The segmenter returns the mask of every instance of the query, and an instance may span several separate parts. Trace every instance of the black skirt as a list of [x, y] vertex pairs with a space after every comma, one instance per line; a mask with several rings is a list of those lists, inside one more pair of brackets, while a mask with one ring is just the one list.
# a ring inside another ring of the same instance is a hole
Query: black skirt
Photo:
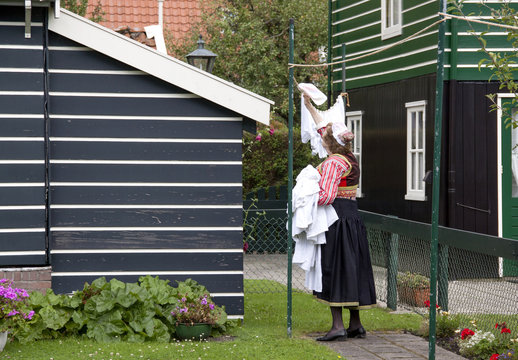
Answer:
[[376, 305], [375, 287], [366, 230], [362, 220], [359, 216], [357, 202], [353, 200], [336, 198], [332, 205], [336, 211], [339, 218], [329, 229], [326, 233], [326, 244], [321, 246], [322, 286], [322, 292], [313, 292], [318, 300], [331, 306], [341, 306], [352, 309], [370, 308]]

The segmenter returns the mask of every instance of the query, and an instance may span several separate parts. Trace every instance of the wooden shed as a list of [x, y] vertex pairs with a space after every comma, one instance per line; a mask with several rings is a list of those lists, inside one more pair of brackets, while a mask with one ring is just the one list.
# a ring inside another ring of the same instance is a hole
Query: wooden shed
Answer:
[[247, 128], [255, 130], [255, 122], [268, 124], [271, 101], [137, 42], [65, 10], [55, 9], [52, 2], [34, 2], [35, 7], [0, 0], [0, 149], [0, 267], [52, 266], [52, 289], [58, 293], [68, 293], [101, 276], [132, 282], [147, 274], [174, 281], [191, 278], [206, 286], [217, 304], [225, 306], [228, 314], [235, 318], [243, 318], [242, 183], [242, 131]]

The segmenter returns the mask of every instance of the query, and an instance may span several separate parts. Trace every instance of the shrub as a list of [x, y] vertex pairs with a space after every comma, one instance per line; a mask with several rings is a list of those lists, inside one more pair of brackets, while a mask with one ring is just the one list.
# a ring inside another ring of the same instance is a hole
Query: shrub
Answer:
[[[82, 335], [100, 342], [112, 342], [116, 341], [139, 342], [149, 341], [168, 342], [175, 331], [175, 320], [171, 313], [185, 294], [195, 298], [208, 293], [207, 289], [190, 278], [184, 282], [178, 282], [178, 288], [171, 287], [168, 280], [161, 280], [157, 277], [146, 276], [139, 278], [139, 283], [124, 283], [113, 278], [108, 283], [104, 277], [96, 279], [90, 284], [86, 283], [83, 289], [70, 295], [56, 295], [49, 289], [45, 295], [37, 292], [32, 293], [29, 302], [35, 313], [30, 325], [19, 332], [16, 337], [21, 343], [39, 339], [55, 338], [68, 335]], [[215, 306], [215, 331], [223, 332], [228, 324], [225, 310]]]

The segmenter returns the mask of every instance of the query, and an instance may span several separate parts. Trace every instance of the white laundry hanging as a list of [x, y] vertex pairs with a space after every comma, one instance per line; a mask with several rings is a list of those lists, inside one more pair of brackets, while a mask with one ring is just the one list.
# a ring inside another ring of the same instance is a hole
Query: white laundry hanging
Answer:
[[292, 263], [299, 265], [305, 272], [305, 286], [310, 290], [322, 292], [321, 254], [320, 244], [325, 244], [325, 233], [328, 229], [338, 218], [335, 210], [331, 205], [323, 206], [318, 206], [319, 193], [320, 189], [319, 183], [320, 175], [316, 169], [309, 164], [297, 177], [295, 186], [292, 192], [293, 197], [292, 200], [293, 211], [292, 220], [292, 237], [296, 243]]
[[[311, 146], [313, 155], [317, 155], [321, 158], [325, 158], [328, 155], [322, 144], [322, 140], [321, 136], [317, 131], [318, 128], [313, 119], [309, 111], [305, 105], [303, 97], [301, 95], [301, 139], [303, 143], [307, 143], [309, 140]], [[338, 96], [334, 105], [326, 111], [321, 111], [317, 109], [317, 113], [319, 113], [323, 120], [320, 126], [324, 126], [329, 123], [338, 122], [345, 124], [345, 110], [342, 96]]]

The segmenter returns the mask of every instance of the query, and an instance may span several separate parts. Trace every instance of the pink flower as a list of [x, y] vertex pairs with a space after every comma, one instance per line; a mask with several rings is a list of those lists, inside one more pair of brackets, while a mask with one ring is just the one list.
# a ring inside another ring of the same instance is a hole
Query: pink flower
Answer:
[[213, 310], [215, 306], [213, 305], [215, 304], [210, 303], [209, 306], [210, 309]]
[[274, 128], [270, 128], [269, 131], [270, 135], [273, 135], [275, 131], [275, 129]]
[[255, 140], [257, 141], [261, 141], [262, 137], [260, 133], [256, 136]]
[[246, 252], [247, 251], [249, 246], [248, 243], [249, 242], [245, 242], [243, 245], [243, 251]]
[[207, 303], [207, 299], [205, 298], [204, 297], [201, 301], [202, 306], [203, 305], [206, 305]]

